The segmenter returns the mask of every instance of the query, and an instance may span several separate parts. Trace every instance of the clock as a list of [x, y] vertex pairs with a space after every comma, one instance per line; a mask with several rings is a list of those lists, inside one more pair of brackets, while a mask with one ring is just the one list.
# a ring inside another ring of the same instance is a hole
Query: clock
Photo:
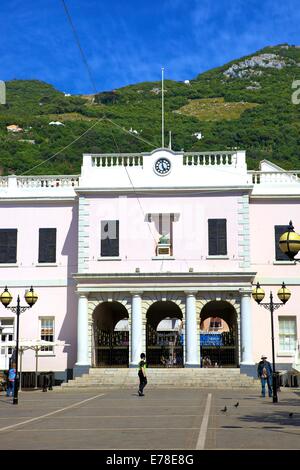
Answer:
[[160, 175], [165, 175], [169, 173], [171, 169], [171, 162], [166, 158], [159, 158], [155, 163], [154, 168], [156, 173]]

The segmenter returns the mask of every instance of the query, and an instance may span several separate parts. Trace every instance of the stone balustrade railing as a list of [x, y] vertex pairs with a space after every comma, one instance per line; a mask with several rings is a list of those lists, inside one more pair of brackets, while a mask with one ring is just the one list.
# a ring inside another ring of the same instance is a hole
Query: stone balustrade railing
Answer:
[[79, 175], [69, 175], [67, 176], [23, 176], [17, 177], [17, 186], [21, 188], [42, 188], [73, 187], [77, 187], [79, 183]]
[[6, 177], [0, 177], [0, 188], [3, 188], [8, 186], [8, 178]]
[[77, 187], [79, 184], [79, 175], [55, 176], [18, 176], [13, 175], [9, 176], [0, 178], [0, 188], [58, 188]]
[[143, 156], [140, 154], [103, 154], [101, 155], [91, 155], [91, 161], [92, 167], [106, 167], [127, 166], [143, 166]]
[[218, 153], [204, 152], [198, 152], [196, 153], [192, 152], [188, 152], [184, 153], [183, 158], [183, 165], [199, 165], [203, 166], [208, 165], [236, 165], [236, 152], [232, 152], [222, 152]]
[[300, 171], [286, 171], [282, 172], [278, 171], [271, 172], [261, 171], [248, 171], [248, 182], [254, 184], [264, 184], [269, 183], [273, 184], [300, 183]]

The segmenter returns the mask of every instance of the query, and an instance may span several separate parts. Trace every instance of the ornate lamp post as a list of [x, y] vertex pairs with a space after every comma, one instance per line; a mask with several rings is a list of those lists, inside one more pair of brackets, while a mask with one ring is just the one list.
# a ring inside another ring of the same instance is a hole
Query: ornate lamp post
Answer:
[[291, 293], [287, 288], [283, 282], [281, 287], [278, 291], [277, 295], [281, 303], [273, 303], [273, 296], [271, 291], [270, 293], [270, 302], [261, 303], [265, 295], [265, 291], [261, 288], [259, 283], [257, 283], [256, 287], [253, 289], [252, 294], [253, 299], [260, 305], [270, 311], [271, 315], [271, 329], [272, 351], [272, 363], [273, 370], [272, 379], [273, 403], [278, 403], [277, 388], [276, 378], [275, 359], [274, 335], [273, 312], [285, 304], [289, 300]]
[[6, 286], [3, 293], [0, 296], [0, 300], [4, 307], [8, 308], [12, 311], [17, 314], [16, 335], [16, 356], [15, 361], [16, 367], [16, 374], [13, 400], [13, 404], [18, 404], [18, 395], [19, 383], [18, 370], [19, 336], [19, 319], [20, 313], [22, 313], [33, 306], [36, 302], [38, 298], [34, 291], [32, 286], [29, 290], [25, 290], [25, 295], [24, 297], [28, 305], [29, 306], [20, 306], [20, 298], [18, 294], [17, 301], [17, 305], [8, 307], [12, 300], [12, 296]]
[[287, 255], [290, 260], [295, 262], [300, 261], [300, 259], [295, 257], [300, 249], [300, 235], [295, 232], [293, 225], [291, 220], [289, 223], [288, 231], [282, 234], [279, 240], [279, 247], [282, 252], [286, 255]]

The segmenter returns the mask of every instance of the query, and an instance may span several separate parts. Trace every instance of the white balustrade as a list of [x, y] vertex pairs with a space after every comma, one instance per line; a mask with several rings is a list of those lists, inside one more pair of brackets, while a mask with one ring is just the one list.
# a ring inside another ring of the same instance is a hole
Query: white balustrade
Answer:
[[105, 154], [101, 155], [91, 155], [91, 159], [92, 167], [106, 167], [127, 166], [143, 166], [143, 156], [140, 154], [123, 154], [121, 155], [117, 154]]
[[8, 186], [8, 178], [6, 177], [0, 177], [0, 188], [3, 188]]
[[23, 176], [17, 177], [17, 186], [20, 188], [47, 188], [68, 187], [77, 187], [79, 183], [79, 175], [71, 175], [69, 176]]
[[248, 182], [254, 184], [273, 184], [294, 183], [300, 183], [300, 171], [282, 171], [284, 172], [277, 171], [271, 172], [253, 171], [248, 172], [249, 179], [248, 177]]
[[212, 165], [221, 166], [227, 166], [232, 165], [236, 162], [234, 152], [218, 153], [205, 153], [207, 152], [191, 153], [188, 152], [183, 155], [183, 165], [206, 166], [214, 166]]

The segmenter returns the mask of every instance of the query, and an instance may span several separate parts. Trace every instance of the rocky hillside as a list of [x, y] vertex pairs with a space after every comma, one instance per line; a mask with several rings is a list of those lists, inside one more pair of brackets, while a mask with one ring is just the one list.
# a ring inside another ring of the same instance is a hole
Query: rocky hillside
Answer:
[[[182, 82], [167, 80], [165, 84], [165, 144], [168, 145], [168, 134], [172, 131], [172, 146], [173, 150], [197, 151], [241, 148], [247, 151], [249, 169], [257, 169], [260, 159], [268, 159], [287, 169], [300, 169], [300, 104], [292, 104], [293, 82], [300, 79], [300, 47], [285, 44], [263, 49], [250, 56], [241, 58]], [[148, 151], [161, 146], [161, 84], [157, 82], [140, 83], [115, 90], [102, 92], [96, 95], [70, 96], [56, 90], [50, 85], [39, 81], [24, 81], [14, 80], [7, 83], [7, 105], [0, 105], [0, 174], [21, 174], [30, 170], [28, 174], [70, 174], [79, 173], [83, 153], [130, 152]], [[33, 169], [37, 165], [66, 146], [94, 124], [93, 128], [80, 139], [47, 162]]]

